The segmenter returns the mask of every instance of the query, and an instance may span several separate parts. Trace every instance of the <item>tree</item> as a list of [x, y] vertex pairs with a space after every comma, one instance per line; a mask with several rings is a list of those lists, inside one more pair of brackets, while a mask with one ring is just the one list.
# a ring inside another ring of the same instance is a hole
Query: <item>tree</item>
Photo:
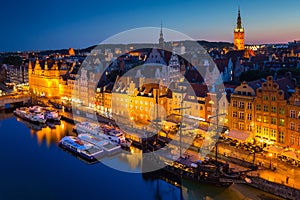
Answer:
[[22, 58], [18, 56], [8, 56], [3, 59], [3, 64], [13, 65], [16, 66], [20, 66], [22, 63]]

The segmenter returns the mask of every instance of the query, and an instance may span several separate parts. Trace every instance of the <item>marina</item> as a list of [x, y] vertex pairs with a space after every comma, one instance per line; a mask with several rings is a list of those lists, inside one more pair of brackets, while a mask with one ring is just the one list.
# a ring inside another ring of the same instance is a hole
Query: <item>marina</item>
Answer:
[[[221, 199], [242, 199], [242, 195], [239, 191], [248, 194], [267, 197], [278, 200], [279, 198], [273, 196], [255, 189], [242, 185], [233, 185], [228, 188], [219, 187], [198, 183], [197, 187], [193, 185], [194, 183], [166, 171], [141, 174], [120, 172], [115, 170], [100, 163], [91, 165], [82, 158], [56, 147], [60, 139], [72, 132], [73, 125], [63, 121], [53, 129], [45, 127], [40, 130], [34, 130], [28, 127], [22, 122], [18, 122], [15, 117], [9, 115], [9, 118], [1, 120], [0, 125], [3, 129], [2, 133], [7, 143], [0, 146], [1, 151], [18, 142], [20, 142], [17, 148], [12, 150], [10, 154], [1, 156], [2, 162], [0, 173], [2, 180], [0, 184], [0, 191], [3, 196], [10, 199], [18, 199], [22, 198], [31, 199], [38, 199], [42, 198], [48, 200], [59, 197], [76, 199], [81, 198], [92, 198], [99, 193], [99, 189], [103, 190], [102, 195], [109, 196], [113, 199], [122, 199], [125, 193], [128, 198], [135, 199], [139, 196], [146, 200], [150, 200], [156, 198], [154, 194], [162, 199], [173, 199], [181, 196], [181, 199], [186, 199], [197, 200], [200, 198]], [[80, 183], [82, 189], [90, 192], [86, 193], [71, 193], [65, 194], [65, 190], [74, 191], [74, 185], [70, 184], [70, 181]], [[114, 161], [121, 165], [125, 163], [120, 159], [130, 153], [130, 151], [125, 153], [121, 151], [122, 157], [113, 157]], [[23, 171], [17, 170], [13, 174], [4, 172], [7, 167], [18, 169], [21, 165]], [[15, 185], [14, 192], [9, 191], [9, 185], [15, 183], [11, 180], [18, 180], [19, 183], [25, 183]], [[130, 165], [127, 167], [140, 171], [144, 171], [137, 165]], [[32, 152], [35, 152], [34, 156], [24, 156]], [[117, 174], [114, 177], [109, 174], [113, 172]], [[45, 184], [41, 185], [39, 180], [43, 180]], [[118, 193], [115, 192], [115, 187], [118, 187]], [[10, 158], [18, 156], [18, 160]], [[129, 147], [135, 151], [135, 147]], [[129, 182], [135, 184], [123, 184]], [[24, 131], [19, 132], [20, 128]], [[28, 190], [33, 192], [26, 193]], [[55, 172], [50, 175], [49, 172]], [[28, 187], [24, 187], [27, 183]], [[113, 189], [110, 185], [114, 185]], [[43, 191], [42, 195], [39, 191]], [[34, 187], [34, 190], [29, 188]]]
[[[124, 147], [129, 148], [132, 142], [127, 138], [125, 138], [125, 134], [120, 130], [114, 126], [106, 124], [85, 121], [75, 123], [75, 127], [72, 130], [76, 132], [77, 136], [66, 136], [61, 139], [58, 144], [61, 147], [71, 152], [75, 155], [89, 162], [95, 162], [105, 156], [110, 156], [116, 153], [121, 153], [121, 146]], [[181, 157], [173, 163], [173, 161], [163, 160], [159, 157], [150, 157], [150, 164], [163, 162], [163, 164], [167, 166], [161, 167], [166, 171], [187, 179], [197, 182], [207, 183], [227, 187], [231, 186], [235, 182], [246, 183], [245, 178], [250, 179], [246, 177], [241, 178], [241, 174], [237, 172], [233, 175], [229, 175], [230, 170], [229, 165], [221, 162], [209, 162], [206, 160], [197, 163], [181, 158]], [[144, 143], [137, 144], [136, 147], [142, 147], [142, 151], [149, 151], [148, 147], [153, 148], [148, 140], [148, 142]], [[30, 112], [38, 113], [42, 110], [46, 110], [36, 106], [29, 107]], [[143, 162], [147, 162], [146, 159], [149, 159], [145, 153], [143, 157]], [[57, 111], [53, 111], [51, 112], [58, 113]], [[169, 157], [171, 153], [167, 153]]]

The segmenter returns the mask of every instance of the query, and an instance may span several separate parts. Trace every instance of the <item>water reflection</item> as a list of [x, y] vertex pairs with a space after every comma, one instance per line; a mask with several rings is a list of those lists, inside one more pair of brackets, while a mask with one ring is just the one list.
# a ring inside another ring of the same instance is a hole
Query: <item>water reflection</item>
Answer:
[[36, 135], [37, 141], [40, 146], [44, 141], [49, 148], [51, 144], [57, 144], [64, 136], [69, 135], [76, 135], [76, 134], [72, 132], [73, 126], [73, 125], [67, 122], [63, 121], [62, 121], [58, 124], [41, 124], [39, 125], [28, 122], [19, 118], [16, 120], [24, 124], [30, 129], [30, 133], [32, 137]]

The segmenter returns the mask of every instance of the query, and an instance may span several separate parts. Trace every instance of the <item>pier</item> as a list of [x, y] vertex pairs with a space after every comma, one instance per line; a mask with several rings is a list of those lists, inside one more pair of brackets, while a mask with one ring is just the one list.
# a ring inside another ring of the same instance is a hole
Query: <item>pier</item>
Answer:
[[10, 108], [11, 106], [15, 104], [19, 104], [23, 105], [29, 103], [31, 100], [31, 96], [26, 94], [21, 94], [23, 95], [9, 95], [1, 96], [0, 99], [0, 110], [2, 110], [6, 108]]

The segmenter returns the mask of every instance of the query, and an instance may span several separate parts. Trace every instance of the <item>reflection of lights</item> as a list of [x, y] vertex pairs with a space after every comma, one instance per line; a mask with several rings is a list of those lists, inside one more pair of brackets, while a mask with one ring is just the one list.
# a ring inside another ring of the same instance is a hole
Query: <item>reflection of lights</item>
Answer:
[[66, 128], [65, 127], [64, 123], [61, 124], [62, 129]]

